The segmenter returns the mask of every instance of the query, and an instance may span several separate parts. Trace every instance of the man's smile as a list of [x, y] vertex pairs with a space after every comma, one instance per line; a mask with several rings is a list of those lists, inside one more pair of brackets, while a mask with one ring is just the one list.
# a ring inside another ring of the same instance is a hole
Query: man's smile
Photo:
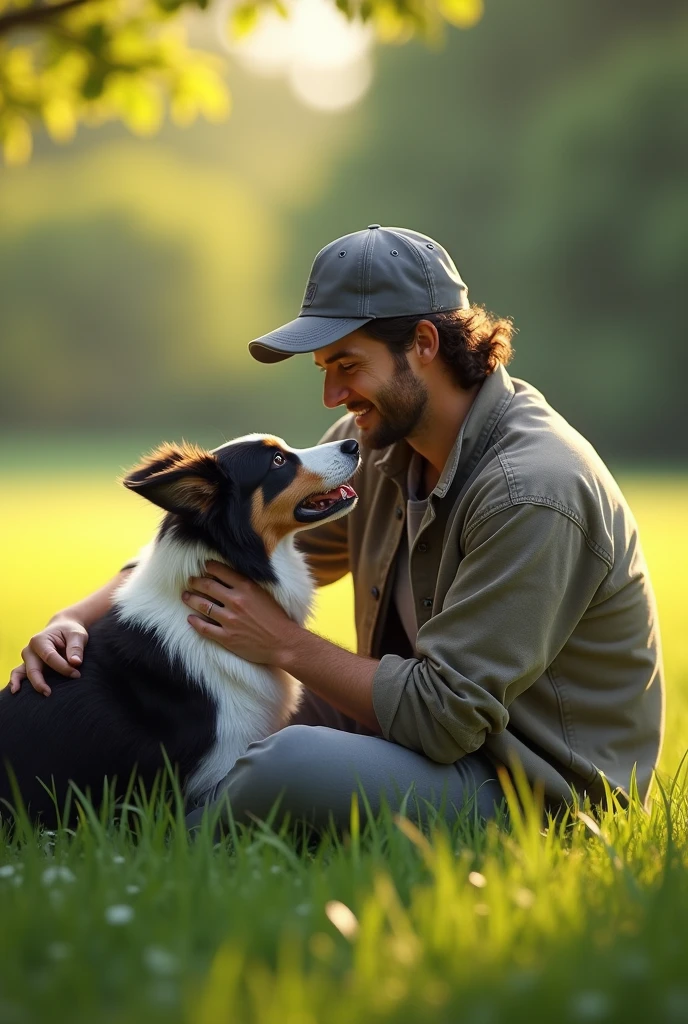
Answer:
[[353, 406], [347, 406], [348, 411], [354, 413], [356, 425], [360, 427], [365, 425], [366, 418], [370, 412], [374, 410], [375, 406], [371, 403], [363, 403]]

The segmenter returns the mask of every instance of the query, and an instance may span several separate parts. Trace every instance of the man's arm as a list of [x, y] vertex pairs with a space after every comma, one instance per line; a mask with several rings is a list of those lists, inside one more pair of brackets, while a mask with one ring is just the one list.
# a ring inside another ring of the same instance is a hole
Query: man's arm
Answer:
[[28, 678], [33, 688], [47, 697], [51, 692], [42, 671], [46, 665], [67, 677], [76, 678], [80, 675], [78, 667], [83, 661], [84, 649], [88, 641], [88, 629], [111, 609], [113, 593], [126, 578], [131, 567], [125, 567], [112, 579], [97, 591], [71, 606], [55, 614], [44, 629], [33, 636], [21, 654], [23, 663], [12, 671], [10, 678], [11, 693], [16, 693], [20, 688], [23, 679]]
[[318, 635], [293, 623], [294, 628], [285, 631], [282, 648], [277, 665], [299, 680], [308, 688], [343, 713], [379, 734], [381, 731], [373, 704], [373, 680], [379, 664], [377, 660], [356, 655], [338, 646]]

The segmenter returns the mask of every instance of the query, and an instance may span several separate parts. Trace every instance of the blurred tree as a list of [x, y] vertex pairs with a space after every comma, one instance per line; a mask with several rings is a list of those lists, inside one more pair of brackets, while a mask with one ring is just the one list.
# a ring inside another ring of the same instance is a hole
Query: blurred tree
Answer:
[[[21, 164], [31, 157], [33, 124], [42, 122], [55, 141], [66, 141], [73, 137], [78, 121], [94, 125], [120, 118], [135, 134], [154, 134], [163, 120], [166, 99], [174, 122], [185, 125], [201, 115], [212, 121], [224, 119], [230, 110], [230, 99], [223, 75], [223, 61], [215, 54], [189, 49], [181, 17], [185, 12], [208, 8], [209, 0], [0, 0], [0, 139], [7, 164]], [[482, 0], [330, 0], [349, 18], [372, 22], [381, 41], [404, 42], [415, 34], [437, 39], [446, 22], [462, 27], [472, 26], [482, 15]], [[228, 32], [237, 38], [254, 29], [263, 11], [271, 8], [288, 18], [292, 0], [240, 0], [229, 7]]]

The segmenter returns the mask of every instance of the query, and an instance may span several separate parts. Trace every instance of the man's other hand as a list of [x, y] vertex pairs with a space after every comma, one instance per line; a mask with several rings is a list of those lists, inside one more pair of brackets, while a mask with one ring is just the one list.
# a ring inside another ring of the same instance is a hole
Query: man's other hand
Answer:
[[15, 693], [20, 690], [22, 681], [27, 678], [36, 691], [46, 696], [51, 695], [51, 690], [44, 678], [43, 671], [46, 665], [64, 676], [71, 678], [80, 678], [78, 667], [82, 664], [85, 647], [88, 641], [88, 633], [83, 623], [76, 618], [60, 618], [52, 621], [41, 631], [33, 636], [21, 653], [23, 663], [11, 672], [9, 684], [11, 692]]

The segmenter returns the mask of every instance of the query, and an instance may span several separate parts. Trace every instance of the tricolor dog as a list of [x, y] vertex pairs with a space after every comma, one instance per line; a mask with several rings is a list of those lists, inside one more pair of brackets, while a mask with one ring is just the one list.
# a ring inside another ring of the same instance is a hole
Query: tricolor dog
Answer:
[[248, 435], [210, 452], [187, 444], [162, 446], [126, 475], [123, 485], [166, 510], [158, 532], [114, 597], [113, 609], [91, 629], [79, 679], [68, 679], [46, 668], [45, 678], [53, 687], [49, 700], [25, 684], [17, 694], [0, 690], [0, 798], [13, 803], [11, 782], [5, 766], [9, 763], [30, 816], [47, 824], [55, 821], [55, 804], [38, 780], [53, 788], [58, 808], [63, 806], [71, 780], [97, 803], [106, 777], [121, 793], [135, 770], [148, 789], [164, 764], [163, 750], [178, 772], [186, 797], [196, 799], [225, 775], [249, 744], [283, 727], [299, 703], [300, 685], [285, 673], [241, 659], [192, 629], [181, 596], [189, 577], [203, 575], [207, 560], [220, 560], [268, 590], [291, 618], [303, 625], [310, 610], [314, 584], [294, 541], [297, 532], [347, 514], [356, 505], [357, 495], [349, 483], [361, 460], [356, 440], [347, 440], [296, 451], [272, 436]]

